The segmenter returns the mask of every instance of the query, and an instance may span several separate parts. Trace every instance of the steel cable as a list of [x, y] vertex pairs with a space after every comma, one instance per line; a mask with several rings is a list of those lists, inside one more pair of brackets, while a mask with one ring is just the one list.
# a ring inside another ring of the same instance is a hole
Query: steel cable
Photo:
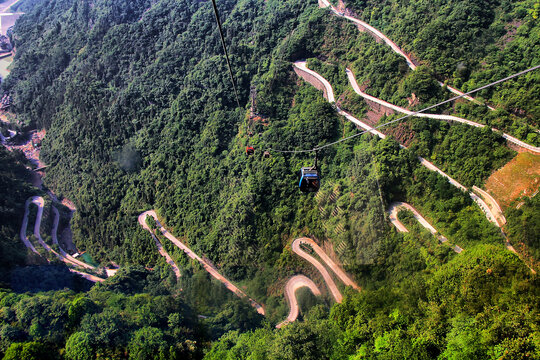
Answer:
[[235, 95], [236, 100], [238, 108], [242, 107], [240, 106], [238, 94], [230, 62], [224, 38], [221, 21], [220, 20], [219, 13], [217, 7], [216, 0], [212, 0], [213, 7], [217, 24], [219, 30], [221, 41], [225, 55], [228, 68]]
[[493, 82], [452, 98], [430, 106], [399, 118], [379, 125], [372, 128], [341, 139], [324, 145], [321, 145], [311, 149], [295, 150], [289, 150], [269, 149], [267, 150], [281, 153], [304, 153], [315, 152], [323, 149], [351, 139], [364, 134], [403, 120], [439, 106], [456, 100], [485, 89], [509, 80], [540, 68], [540, 65], [538, 65]]

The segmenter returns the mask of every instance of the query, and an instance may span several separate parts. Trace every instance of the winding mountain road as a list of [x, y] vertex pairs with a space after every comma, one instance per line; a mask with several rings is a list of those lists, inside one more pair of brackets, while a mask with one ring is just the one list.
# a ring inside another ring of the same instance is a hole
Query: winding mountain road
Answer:
[[[58, 259], [67, 264], [74, 266], [80, 266], [88, 268], [94, 268], [90, 266], [70, 257], [69, 258], [58, 253], [54, 250], [46, 243], [43, 240], [40, 233], [40, 228], [43, 214], [44, 200], [41, 196], [33, 196], [26, 201], [25, 206], [25, 211], [20, 233], [20, 237], [26, 247], [33, 251], [34, 253], [39, 254], [27, 237], [26, 234], [28, 223], [29, 208], [30, 204], [35, 204], [38, 208], [36, 219], [34, 226], [34, 235], [38, 240], [39, 243], [49, 252], [53, 253]], [[71, 272], [81, 275], [87, 279], [94, 282], [101, 282], [105, 280], [96, 276], [82, 272], [69, 268]], [[55, 216], [52, 239], [56, 239], [56, 232], [58, 225], [58, 217]], [[55, 215], [58, 214], [56, 210]]]
[[247, 296], [243, 291], [238, 288], [231, 282], [222, 275], [207, 261], [201, 258], [188, 247], [163, 227], [159, 220], [155, 211], [153, 210], [149, 210], [139, 215], [139, 223], [143, 228], [152, 233], [152, 231], [146, 223], [146, 217], [149, 216], [153, 217], [157, 225], [160, 232], [175, 245], [186, 253], [191, 258], [199, 262], [208, 273], [225, 285], [225, 287], [239, 297], [243, 298], [247, 298], [250, 303], [260, 315], [266, 315], [263, 307], [252, 299]]
[[[378, 104], [382, 106], [407, 115], [411, 115], [415, 112], [390, 103], [372, 96], [362, 91], [357, 82], [354, 74], [351, 70], [347, 68], [346, 71], [349, 81], [354, 91], [363, 98]], [[460, 117], [449, 115], [422, 113], [414, 114], [415, 117], [457, 122], [480, 128], [484, 128], [486, 125], [474, 122]], [[540, 153], [540, 147], [536, 147], [526, 143], [508, 134], [504, 133], [501, 136], [508, 141], [528, 150], [534, 153]], [[500, 131], [492, 127], [492, 131], [498, 132]]]
[[162, 256], [166, 258], [167, 263], [171, 266], [177, 278], [181, 278], [181, 273], [177, 265], [172, 258], [163, 247], [159, 240], [151, 230], [146, 223], [147, 211], [139, 215], [138, 220], [139, 224], [145, 229], [151, 233], [151, 235], [155, 242], [159, 252]]
[[305, 243], [303, 239], [311, 240], [306, 238], [300, 238], [302, 239], [297, 239], [293, 242], [292, 247], [293, 252], [294, 252], [309, 262], [320, 272], [332, 295], [337, 302], [341, 302], [343, 297], [336, 285], [333, 279], [327, 270], [325, 266], [321, 264], [318, 260], [301, 249], [300, 244]]
[[[23, 221], [21, 227], [20, 234], [20, 238], [24, 245], [28, 248], [33, 252], [39, 255], [40, 255], [33, 245], [27, 237], [26, 234], [28, 222], [29, 208], [30, 203], [34, 201], [33, 197], [29, 199], [28, 198], [25, 204], [25, 211], [23, 217]], [[40, 216], [39, 221], [40, 222], [41, 222], [41, 218]], [[36, 223], [38, 222], [38, 219], [36, 219]]]
[[[316, 72], [308, 68], [306, 60], [300, 60], [293, 63], [296, 73], [306, 81], [315, 87], [323, 89], [324, 97], [331, 103], [335, 103], [335, 98], [332, 86], [326, 79]], [[387, 137], [384, 134], [374, 129], [343, 110], [336, 106], [338, 113], [357, 125], [373, 134], [383, 138]]]
[[[499, 228], [506, 222], [502, 211], [496, 201], [483, 190], [475, 186], [473, 189], [483, 196], [478, 196], [475, 192], [471, 191], [454, 179], [452, 178], [432, 163], [419, 156], [418, 159], [423, 166], [430, 170], [438, 173], [449, 181], [449, 183], [461, 190], [468, 193], [471, 198], [480, 208], [484, 213], [488, 220]], [[325, 98], [330, 102], [335, 102], [334, 92], [332, 86], [326, 79], [316, 72], [308, 68], [306, 61], [298, 61], [292, 64], [296, 73], [306, 81], [317, 88], [324, 88]], [[338, 113], [365, 130], [384, 139], [386, 136], [382, 133], [361, 121], [350, 114], [336, 107]], [[506, 239], [505, 248], [519, 256], [519, 255], [503, 232]], [[459, 252], [463, 250], [455, 244], [454, 251]], [[536, 271], [524, 262], [532, 272], [536, 274]], [[524, 143], [520, 146], [531, 148], [530, 145]], [[420, 214], [414, 217], [419, 220]], [[407, 148], [400, 144], [400, 147]], [[491, 208], [486, 202], [490, 203]], [[400, 228], [393, 222], [396, 227]], [[382, 102], [382, 100], [376, 99]]]
[[[409, 56], [394, 42], [386, 36], [380, 31], [374, 27], [363, 21], [340, 12], [326, 0], [319, 0], [319, 7], [324, 8], [328, 8], [337, 16], [342, 17], [354, 23], [361, 28], [364, 29], [370, 33], [377, 39], [385, 43], [392, 48], [392, 50], [405, 59], [410, 69], [414, 71], [417, 67]], [[464, 93], [454, 88], [447, 85], [447, 89], [451, 92], [455, 94], [460, 96], [464, 95]], [[477, 100], [470, 96], [467, 95], [462, 97], [475, 103], [483, 105], [483, 103]], [[439, 84], [442, 88], [445, 84], [439, 81]], [[494, 110], [494, 108], [490, 106], [486, 106], [491, 110]]]
[[476, 186], [473, 186], [472, 189], [481, 196], [488, 205], [489, 206], [497, 221], [500, 227], [501, 227], [506, 223], [506, 219], [501, 208], [495, 199], [488, 193], [482, 189]]
[[518, 256], [530, 270], [532, 273], [536, 274], [536, 272], [526, 261], [521, 258], [521, 254], [518, 253], [511, 243], [507, 235], [502, 228], [506, 223], [506, 219], [500, 206], [494, 198], [487, 192], [477, 186], [473, 186], [473, 190], [483, 198], [490, 208], [496, 219], [496, 220], [501, 228], [501, 232], [505, 239], [505, 247], [510, 251]]
[[[468, 192], [467, 188], [445, 173], [432, 163], [421, 157], [418, 157], [419, 162], [428, 169], [436, 172], [448, 179], [450, 183], [461, 190], [469, 193], [469, 195], [479, 206], [485, 214], [488, 220], [497, 226], [500, 227], [495, 217], [485, 202], [473, 192]], [[326, 79], [316, 72], [308, 68], [305, 61], [298, 61], [292, 64], [297, 74], [309, 83], [318, 88], [322, 86], [326, 89], [325, 94], [332, 94], [327, 97], [328, 101], [333, 102], [329, 99], [335, 99], [333, 94], [334, 94], [331, 84]], [[359, 126], [384, 139], [386, 136], [380, 132], [351, 115], [338, 108], [338, 113]], [[316, 81], [320, 82], [316, 85], [313, 85]], [[404, 145], [399, 145], [403, 148], [407, 148]], [[304, 77], [306, 73], [308, 76]]]
[[[442, 243], [448, 242], [448, 239], [440, 234], [430, 223], [426, 220], [421, 215], [415, 208], [408, 204], [403, 202], [395, 202], [390, 205], [388, 212], [389, 212], [389, 218], [392, 224], [396, 227], [399, 232], [410, 232], [405, 226], [398, 218], [398, 213], [400, 209], [404, 209], [408, 210], [412, 212], [414, 217], [418, 222], [435, 236]], [[456, 253], [460, 253], [464, 250], [455, 244], [452, 248]]]
[[302, 244], [310, 246], [320, 258], [336, 275], [345, 285], [353, 287], [356, 290], [360, 291], [361, 289], [342, 269], [342, 268], [333, 261], [316, 242], [309, 238], [303, 237], [294, 240], [292, 244], [292, 250], [300, 256], [307, 260], [311, 263], [317, 268], [319, 267], [312, 261], [314, 261], [320, 264], [318, 260], [315, 259], [304, 251], [301, 247]]
[[[302, 249], [301, 245], [310, 246], [313, 250], [320, 258], [336, 275], [345, 285], [350, 286], [357, 290], [361, 289], [324, 251], [321, 247], [316, 244], [312, 239], [306, 238], [298, 238], [292, 242], [292, 251], [308, 261], [320, 272], [332, 295], [337, 302], [341, 302], [343, 297], [325, 266], [320, 263], [317, 259], [306, 252]], [[146, 224], [146, 217], [151, 216], [156, 222], [159, 231], [176, 246], [182, 250], [191, 258], [199, 262], [207, 272], [222, 283], [232, 292], [239, 297], [248, 299], [250, 303], [260, 314], [265, 315], [264, 308], [248, 296], [217, 271], [209, 262], [203, 259], [163, 227], [153, 209], [140, 214], [138, 218], [139, 224], [152, 235], [157, 244], [161, 244], [150, 227]], [[290, 322], [295, 321], [299, 313], [298, 304], [295, 294], [296, 290], [301, 287], [308, 287], [318, 297], [321, 293], [317, 286], [308, 278], [302, 275], [297, 275], [289, 279], [285, 288], [285, 293], [290, 309], [289, 314], [285, 320], [276, 326], [281, 327]], [[173, 260], [169, 256], [162, 253], [173, 267], [177, 269], [177, 267]], [[178, 277], [181, 275], [178, 269]]]
[[[352, 287], [359, 292], [361, 289], [324, 251], [321, 247], [310, 238], [302, 237], [294, 240], [291, 247], [293, 252], [309, 262], [320, 272], [332, 295], [337, 302], [341, 302], [343, 297], [325, 266], [317, 259], [303, 250], [301, 245], [310, 246], [319, 257], [336, 275], [345, 285]], [[298, 288], [306, 286], [317, 296], [321, 295], [320, 291], [313, 281], [303, 275], [296, 275], [289, 280], [285, 288], [285, 293], [290, 309], [289, 316], [275, 327], [279, 328], [296, 320], [299, 312], [298, 303], [295, 292]]]
[[[307, 67], [307, 61], [304, 60], [294, 61], [293, 66], [301, 71], [300, 72], [296, 71], [296, 73], [309, 83], [318, 89], [322, 84], [324, 96], [330, 103], [335, 103], [335, 98], [332, 86], [326, 79], [316, 72], [312, 70]], [[314, 81], [308, 76], [314, 77], [316, 81]]]
[[295, 293], [298, 289], [302, 287], [306, 287], [310, 289], [312, 293], [316, 296], [320, 296], [321, 292], [315, 283], [310, 279], [303, 275], [297, 275], [290, 278], [287, 283], [285, 287], [285, 294], [290, 310], [288, 315], [286, 319], [280, 323], [276, 325], [276, 328], [280, 328], [289, 323], [294, 322], [297, 318], [299, 314], [299, 306], [297, 298]]
[[55, 215], [51, 236], [54, 244], [58, 246], [59, 251], [62, 256], [67, 259], [73, 264], [84, 268], [91, 269], [95, 269], [95, 267], [79, 260], [73, 257], [69, 254], [63, 250], [58, 241], [57, 234], [58, 227], [59, 221], [59, 212], [57, 208], [53, 206], [52, 208]]

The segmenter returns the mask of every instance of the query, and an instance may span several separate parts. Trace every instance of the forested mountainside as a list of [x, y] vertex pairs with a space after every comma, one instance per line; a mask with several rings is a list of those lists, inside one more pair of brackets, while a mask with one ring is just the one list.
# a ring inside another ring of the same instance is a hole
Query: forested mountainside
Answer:
[[24, 166], [24, 156], [21, 154], [14, 154], [9, 152], [2, 146], [0, 149], [0, 167], [2, 170], [0, 173], [0, 188], [4, 190], [4, 193], [0, 200], [0, 270], [2, 274], [0, 277], [0, 283], [6, 286], [9, 282], [5, 275], [12, 267], [25, 261], [25, 252], [24, 247], [18, 237], [19, 225], [19, 221], [13, 221], [21, 218], [24, 211], [24, 206], [26, 199], [34, 193], [33, 189], [24, 182], [29, 179], [30, 174]]
[[[427, 64], [431, 72], [437, 79], [466, 91], [474, 89], [481, 85], [497, 80], [512, 73], [538, 64], [540, 55], [537, 49], [540, 39], [538, 24], [538, 10], [534, 10], [537, 2], [531, 1], [498, 1], [485, 0], [471, 2], [459, 1], [432, 2], [423, 0], [407, 1], [393, 1], [350, 0], [347, 4], [354, 14], [382, 31], [421, 64]], [[466, 103], [460, 105], [459, 112], [502, 130], [507, 129], [522, 138], [538, 144], [540, 138], [537, 133], [540, 111], [537, 94], [540, 90], [540, 74], [533, 72], [519, 79], [496, 88], [483, 90], [480, 95], [492, 104], [497, 105], [497, 111], [491, 112], [474, 107]]]
[[[312, 1], [242, 0], [217, 1], [242, 108], [237, 108], [210, 2], [163, 0], [44, 0], [20, 2], [18, 7], [27, 13], [19, 19], [10, 36], [17, 52], [10, 74], [1, 87], [13, 100], [11, 110], [24, 126], [47, 129], [40, 156], [48, 166], [43, 182], [59, 196], [71, 199], [78, 208], [71, 223], [75, 245], [103, 264], [120, 263], [120, 273], [87, 291], [72, 285], [71, 290], [25, 293], [13, 286], [13, 281], [46, 270], [47, 266], [15, 268], [0, 295], [0, 353], [9, 358], [145, 358], [376, 359], [515, 359], [540, 357], [538, 322], [539, 281], [522, 260], [505, 248], [505, 237], [468, 195], [419, 163], [418, 156], [427, 158], [467, 187], [478, 186], [517, 154], [491, 126], [538, 146], [539, 70], [480, 93], [478, 98], [496, 109], [463, 100], [433, 110], [463, 116], [491, 127], [480, 128], [416, 117], [381, 131], [393, 135], [384, 139], [368, 134], [318, 151], [318, 165], [324, 181], [317, 195], [299, 193], [297, 170], [314, 162], [313, 154], [274, 151], [309, 149], [358, 133], [358, 129], [336, 113], [335, 105], [293, 71], [292, 62], [301, 59], [333, 84], [338, 105], [360, 118], [370, 115], [367, 104], [351, 89], [344, 68], [349, 67], [369, 94], [417, 110], [452, 96], [437, 80], [467, 91], [539, 63], [540, 21], [534, 16], [535, 1], [351, 1], [346, 11], [382, 29], [421, 65], [414, 71], [387, 46]], [[320, 298], [299, 290], [302, 321], [276, 329], [272, 328], [288, 314], [282, 288], [291, 274], [306, 273], [323, 289], [323, 279], [291, 250], [291, 240], [308, 235], [330, 250], [362, 287], [361, 292], [339, 285], [345, 296], [338, 305], [327, 292]], [[167, 228], [265, 307], [265, 321], [244, 301], [236, 298], [175, 246], [164, 244], [183, 274], [177, 279], [147, 232], [136, 223], [139, 213], [154, 208]], [[538, 261], [538, 199], [524, 197], [522, 206], [507, 213], [509, 240], [522, 243]], [[388, 220], [387, 208], [398, 200], [413, 204], [453, 246], [442, 245], [404, 210], [398, 213], [410, 232], [398, 234]], [[17, 228], [2, 227], [2, 247], [12, 245], [22, 254]], [[31, 190], [27, 189], [16, 202], [6, 205], [6, 211], [20, 211]], [[22, 255], [3, 265], [8, 269], [24, 263]], [[384, 114], [370, 125], [398, 117]], [[247, 144], [256, 148], [253, 157], [245, 154]], [[20, 182], [8, 172], [4, 181]]]

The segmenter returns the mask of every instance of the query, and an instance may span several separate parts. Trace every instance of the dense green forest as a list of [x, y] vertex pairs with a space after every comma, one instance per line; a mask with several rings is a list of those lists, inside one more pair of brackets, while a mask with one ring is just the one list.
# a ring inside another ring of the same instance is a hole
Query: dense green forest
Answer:
[[[22, 217], [25, 199], [36, 191], [22, 184], [24, 174], [13, 155], [2, 152], [0, 160], [9, 170], [0, 177], [4, 189], [17, 189], [2, 201], [1, 264], [9, 274], [0, 291], [0, 354], [7, 358], [132, 359], [250, 359], [378, 359], [515, 359], [540, 357], [538, 325], [538, 280], [517, 257], [505, 249], [503, 236], [468, 196], [419, 164], [416, 156], [427, 157], [467, 186], [478, 185], [513, 156], [497, 132], [417, 118], [400, 125], [384, 141], [367, 134], [320, 151], [317, 158], [323, 186], [316, 196], [299, 193], [297, 170], [314, 162], [313, 154], [280, 153], [274, 150], [309, 149], [357, 133], [313, 87], [296, 77], [290, 62], [303, 58], [333, 84], [341, 106], [362, 117], [368, 108], [350, 88], [343, 69], [347, 64], [372, 94], [404, 106], [414, 91], [422, 107], [450, 97], [436, 82], [437, 78], [470, 89], [538, 62], [538, 54], [529, 49], [513, 64], [506, 60], [537, 41], [539, 25], [527, 11], [534, 2], [487, 1], [478, 5], [465, 0], [423, 1], [357, 1], [350, 4], [361, 17], [382, 29], [424, 63], [414, 72], [409, 70], [404, 60], [344, 20], [328, 14], [316, 1], [240, 0], [217, 1], [243, 109], [236, 106], [210, 2], [151, 0], [26, 0], [19, 5], [24, 12], [10, 36], [17, 50], [12, 69], [1, 88], [13, 97], [12, 111], [25, 126], [47, 129], [40, 156], [48, 166], [44, 182], [59, 196], [71, 199], [78, 208], [71, 222], [75, 245], [103, 264], [115, 261], [122, 267], [118, 274], [91, 288], [58, 264], [33, 266], [17, 236], [19, 223], [6, 220], [12, 216]], [[326, 292], [320, 300], [304, 292], [301, 296], [303, 322], [273, 329], [288, 313], [282, 287], [289, 276], [305, 272], [325, 290], [319, 274], [292, 252], [289, 243], [298, 236], [308, 236], [333, 248], [344, 267], [362, 287], [360, 293], [346, 288], [344, 302], [332, 305]], [[535, 142], [538, 72], [481, 95], [500, 108], [492, 114], [479, 105], [461, 103], [439, 110], [454, 111], [513, 132]], [[265, 306], [266, 319], [209, 277], [204, 269], [165, 239], [159, 238], [183, 272], [177, 280], [148, 233], [137, 224], [138, 214], [154, 208], [169, 230]], [[400, 235], [388, 221], [387, 208], [393, 201], [405, 201], [416, 207], [450, 242], [466, 249], [458, 255], [405, 219], [412, 232]], [[538, 230], [534, 198], [511, 216], [514, 227], [508, 232], [535, 249]], [[410, 150], [399, 148], [400, 131], [410, 134]], [[509, 40], [505, 26], [519, 20], [519, 30]], [[266, 122], [248, 120], [251, 103]], [[247, 144], [256, 148], [253, 157], [245, 154]]]
[[[540, 199], [537, 195], [531, 198], [525, 197], [516, 201], [515, 206], [510, 206], [507, 212], [508, 223], [507, 227], [508, 235], [518, 243], [523, 243], [528, 249], [529, 254], [534, 261], [538, 262], [540, 258], [540, 244], [538, 241], [538, 234], [537, 230], [540, 225]], [[524, 200], [520, 207], [518, 204], [520, 200]]]
[[[435, 77], [464, 91], [468, 91], [519, 71], [538, 65], [540, 56], [536, 49], [540, 40], [540, 26], [538, 20], [538, 0], [517, 1], [501, 0], [464, 1], [454, 0], [435, 2], [419, 0], [405, 2], [392, 0], [379, 1], [369, 0], [351, 0], [346, 3], [358, 17], [381, 30], [422, 65], [427, 65]], [[466, 102], [459, 103], [457, 109], [460, 114], [513, 134], [538, 146], [540, 140], [537, 131], [540, 110], [536, 95], [540, 90], [540, 73], [532, 72], [518, 79], [508, 82], [501, 86], [480, 91], [480, 96], [499, 109], [493, 112]]]
[[367, 289], [359, 293], [349, 294], [341, 304], [335, 304], [329, 315], [319, 307], [312, 308], [304, 323], [295, 323], [278, 332], [264, 329], [242, 334], [231, 332], [216, 343], [205, 358], [210, 359], [424, 359], [525, 359], [538, 357], [536, 327], [534, 319], [539, 313], [530, 306], [538, 300], [538, 282], [529, 278], [515, 257], [488, 245], [481, 245], [429, 271], [417, 272], [413, 275], [374, 289]]
[[7, 275], [9, 269], [16, 265], [21, 264], [25, 261], [26, 250], [19, 238], [19, 226], [23, 216], [25, 202], [28, 197], [35, 194], [35, 190], [25, 183], [29, 178], [30, 174], [25, 167], [26, 160], [23, 154], [9, 152], [2, 145], [0, 148], [0, 167], [2, 170], [0, 173], [0, 187], [3, 191], [0, 202], [0, 284], [4, 285], [10, 283]]
[[152, 273], [137, 267], [124, 269], [105, 285], [96, 285], [87, 293], [79, 293], [69, 290], [42, 292], [35, 294], [0, 291], [0, 303], [2, 307], [0, 352], [4, 354], [4, 359], [58, 359], [58, 344], [64, 344], [63, 357], [68, 359], [123, 358], [125, 349], [129, 350], [130, 358], [141, 359], [184, 359], [199, 358], [205, 341], [204, 330], [198, 322], [196, 315], [184, 300], [171, 294], [170, 282], [166, 281], [169, 272], [165, 269], [155, 269]]

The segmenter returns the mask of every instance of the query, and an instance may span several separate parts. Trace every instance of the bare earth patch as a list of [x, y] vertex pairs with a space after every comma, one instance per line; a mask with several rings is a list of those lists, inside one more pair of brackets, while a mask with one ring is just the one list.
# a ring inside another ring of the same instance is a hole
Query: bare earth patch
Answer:
[[525, 152], [519, 154], [502, 168], [498, 170], [490, 176], [486, 182], [485, 187], [497, 200], [503, 209], [509, 206], [512, 201], [522, 196], [531, 196], [538, 190], [540, 183], [540, 156]]
[[417, 134], [411, 129], [410, 123], [404, 122], [400, 122], [396, 126], [386, 129], [385, 132], [388, 135], [392, 135], [399, 143], [405, 145], [403, 146], [409, 147]]

